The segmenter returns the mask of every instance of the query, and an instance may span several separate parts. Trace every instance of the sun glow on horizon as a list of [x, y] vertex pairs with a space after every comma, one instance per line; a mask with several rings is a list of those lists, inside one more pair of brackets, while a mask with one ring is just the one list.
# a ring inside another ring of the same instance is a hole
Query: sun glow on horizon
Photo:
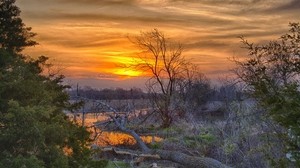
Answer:
[[112, 81], [121, 86], [129, 80], [133, 81], [130, 85], [138, 84], [139, 77], [150, 77], [152, 72], [126, 68], [144, 62], [138, 58], [141, 51], [135, 47], [131, 40], [142, 32], [152, 31], [154, 27], [158, 29], [174, 42], [183, 44], [183, 55], [193, 63], [199, 66], [200, 72], [206, 74], [208, 78], [217, 80], [221, 77], [231, 75], [230, 70], [235, 65], [227, 59], [238, 56], [243, 56], [247, 54], [241, 47], [240, 40], [236, 37], [243, 36], [252, 42], [259, 43], [276, 38], [287, 30], [288, 22], [299, 22], [299, 5], [294, 5], [295, 0], [258, 1], [246, 0], [225, 0], [221, 3], [215, 0], [207, 1], [162, 1], [137, 1], [119, 0], [118, 3], [111, 1], [91, 1], [87, 4], [85, 0], [55, 0], [49, 1], [30, 0], [16, 2], [22, 11], [21, 16], [26, 25], [32, 27], [32, 31], [37, 34], [35, 39], [40, 45], [27, 49], [23, 53], [35, 58], [41, 55], [47, 56], [62, 72], [65, 76], [76, 81], [86, 81], [87, 85], [97, 82], [101, 86], [111, 87]]
[[137, 77], [142, 76], [143, 73], [139, 71], [131, 69], [116, 69], [114, 72], [114, 74], [122, 76], [133, 77]]

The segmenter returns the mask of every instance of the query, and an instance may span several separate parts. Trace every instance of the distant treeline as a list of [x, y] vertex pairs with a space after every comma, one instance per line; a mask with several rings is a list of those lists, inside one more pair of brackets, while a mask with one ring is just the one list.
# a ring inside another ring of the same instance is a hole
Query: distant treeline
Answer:
[[135, 99], [145, 99], [149, 97], [147, 93], [143, 92], [143, 90], [139, 88], [135, 88], [127, 89], [127, 90], [122, 88], [110, 89], [107, 88], [103, 89], [96, 89], [89, 87], [85, 87], [83, 88], [74, 88], [68, 91], [68, 92], [71, 97], [72, 98], [76, 97], [76, 95], [90, 99], [103, 100], [116, 100]]
[[[144, 92], [142, 89], [138, 88], [125, 89], [121, 88], [113, 88], [115, 89], [110, 88], [100, 89], [92, 88], [87, 86], [87, 87], [72, 88], [68, 92], [71, 98], [78, 96], [90, 99], [101, 100], [115, 100], [138, 99], [147, 99], [154, 95]], [[190, 88], [190, 90], [184, 93], [186, 100], [191, 101], [195, 101], [201, 104], [207, 101], [230, 101], [240, 99], [242, 99], [243, 95], [235, 86], [227, 85], [216, 88], [207, 87], [199, 86], [201, 87], [194, 86]]]

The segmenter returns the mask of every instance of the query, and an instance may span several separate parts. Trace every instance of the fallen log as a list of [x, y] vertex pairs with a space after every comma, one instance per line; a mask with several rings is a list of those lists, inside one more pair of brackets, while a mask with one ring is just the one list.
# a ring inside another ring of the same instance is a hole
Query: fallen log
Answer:
[[138, 152], [131, 150], [123, 150], [112, 147], [107, 147], [103, 148], [98, 148], [103, 152], [112, 152], [119, 155], [128, 155], [136, 157], [141, 157], [148, 158], [157, 159], [161, 159], [159, 155], [155, 154], [145, 153]]
[[[158, 156], [156, 157], [163, 160], [167, 160], [178, 163], [186, 167], [193, 168], [227, 168], [228, 166], [212, 158], [202, 157], [190, 156], [186, 154], [179, 152], [175, 151], [163, 150], [153, 150], [147, 147], [147, 146], [142, 140], [138, 134], [133, 130], [129, 129], [125, 126], [127, 117], [125, 116], [120, 116], [108, 115], [114, 123], [119, 130], [132, 136], [133, 136], [137, 143], [139, 147], [142, 151], [144, 155], [144, 157], [149, 156]], [[128, 152], [123, 152], [119, 151], [119, 154], [129, 154]], [[111, 107], [110, 108], [115, 112], [117, 111]], [[132, 154], [130, 153], [134, 154], [134, 152], [129, 153]]]
[[127, 155], [131, 156], [136, 159], [134, 160], [135, 164], [138, 164], [146, 159], [153, 159], [168, 160], [173, 162], [178, 163], [186, 167], [193, 168], [227, 168], [229, 167], [216, 160], [211, 158], [203, 157], [190, 156], [186, 154], [179, 152], [175, 151], [163, 150], [153, 150], [152, 149], [150, 153], [145, 153], [137, 151], [119, 149], [112, 147], [100, 148], [99, 146], [99, 149], [103, 152], [112, 152], [117, 155]]
[[200, 157], [190, 156], [186, 154], [179, 152], [175, 151], [161, 150], [156, 150], [152, 152], [156, 154], [163, 160], [167, 160], [175, 162], [190, 168], [225, 168], [229, 167], [220, 162], [214, 159], [205, 157]]

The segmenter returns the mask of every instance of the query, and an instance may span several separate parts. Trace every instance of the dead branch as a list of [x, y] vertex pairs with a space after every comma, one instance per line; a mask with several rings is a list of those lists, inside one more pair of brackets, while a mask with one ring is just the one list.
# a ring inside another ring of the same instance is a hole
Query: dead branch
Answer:
[[140, 125], [144, 123], [147, 119], [155, 113], [158, 111], [154, 110], [148, 114], [147, 115], [142, 121], [140, 121], [138, 125]]
[[144, 160], [149, 158], [152, 159], [159, 159], [172, 161], [180, 164], [190, 168], [225, 168], [229, 167], [216, 160], [211, 158], [203, 157], [190, 156], [186, 154], [180, 152], [164, 150], [151, 150], [151, 153], [142, 153], [137, 151], [127, 150], [123, 150], [111, 147], [107, 147], [105, 148], [101, 148], [102, 153], [103, 152], [113, 152], [114, 154], [121, 155], [128, 155], [134, 157], [136, 161], [134, 162], [140, 162]]

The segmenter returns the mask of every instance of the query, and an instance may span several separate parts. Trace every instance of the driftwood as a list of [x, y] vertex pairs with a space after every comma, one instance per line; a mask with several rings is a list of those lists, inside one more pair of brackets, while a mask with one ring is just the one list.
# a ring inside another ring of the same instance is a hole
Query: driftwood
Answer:
[[[111, 110], [115, 112], [115, 115], [109, 115], [109, 116], [118, 129], [123, 132], [131, 135], [136, 141], [139, 147], [142, 151], [142, 154], [136, 154], [136, 152], [120, 151], [116, 150], [112, 148], [111, 150], [112, 150], [117, 154], [127, 154], [141, 158], [150, 157], [157, 159], [167, 160], [178, 163], [186, 167], [193, 168], [225, 168], [229, 167], [220, 162], [214, 159], [205, 157], [200, 157], [190, 156], [186, 154], [179, 152], [175, 151], [163, 150], [153, 150], [147, 147], [147, 146], [142, 140], [138, 134], [133, 130], [126, 128], [126, 124], [127, 116], [125, 115], [126, 116], [117, 115], [117, 111], [111, 107], [109, 107]], [[103, 103], [103, 105], [107, 106], [109, 105], [107, 105]]]

